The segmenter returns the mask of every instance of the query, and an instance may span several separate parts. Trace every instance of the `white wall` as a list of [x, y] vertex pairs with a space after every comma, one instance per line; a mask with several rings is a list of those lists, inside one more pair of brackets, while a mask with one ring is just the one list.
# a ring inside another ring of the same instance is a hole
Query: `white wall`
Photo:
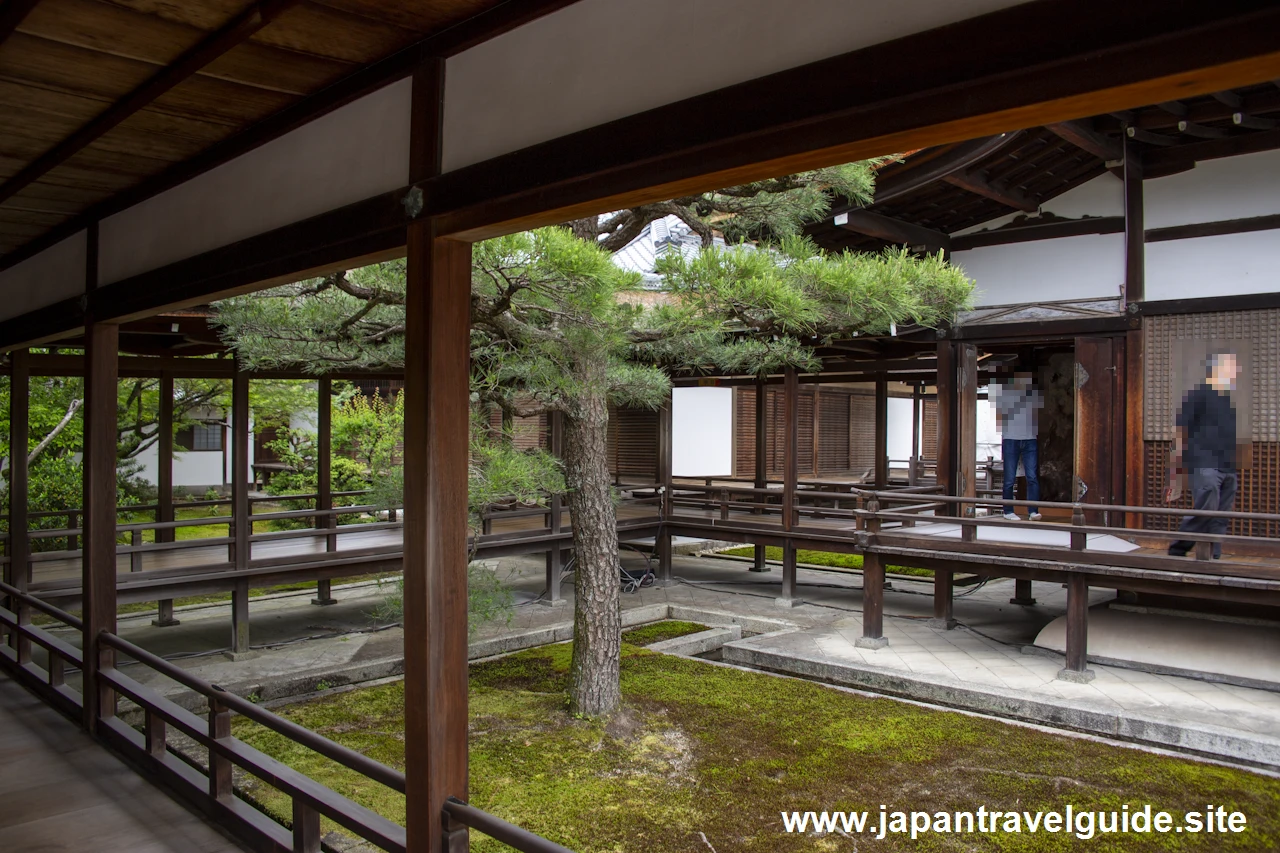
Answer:
[[69, 298], [83, 296], [85, 289], [87, 240], [85, 231], [81, 231], [63, 240], [42, 252], [0, 273], [0, 319], [8, 319]]
[[1144, 181], [1144, 205], [1145, 227], [1149, 229], [1243, 218], [1280, 213], [1280, 150], [1198, 162], [1194, 169], [1165, 177]]
[[[1066, 218], [1122, 216], [1124, 208], [1123, 182], [1108, 172], [1043, 203], [1040, 207], [1040, 212]], [[956, 236], [996, 229], [1028, 214], [1020, 211], [1008, 214], [956, 232], [951, 236]]]
[[672, 417], [672, 472], [674, 476], [731, 476], [733, 472], [733, 388], [707, 387], [673, 388]]
[[954, 253], [951, 260], [976, 282], [974, 305], [979, 307], [1118, 297], [1124, 282], [1125, 250], [1123, 234], [1081, 236], [984, 247]]
[[887, 401], [887, 454], [890, 460], [908, 460], [912, 454], [913, 423], [912, 425], [913, 399], [890, 396]]
[[449, 171], [586, 128], [741, 82], [1019, 4], [1022, 0], [900, 0], [892, 4], [850, 0], [646, 0], [584, 0], [447, 59], [443, 169]]
[[1151, 243], [1146, 245], [1146, 299], [1153, 300], [1211, 297], [1242, 294], [1280, 292], [1280, 229]]
[[389, 85], [185, 183], [102, 221], [100, 232], [100, 283], [106, 284], [405, 186], [408, 182], [411, 79]]

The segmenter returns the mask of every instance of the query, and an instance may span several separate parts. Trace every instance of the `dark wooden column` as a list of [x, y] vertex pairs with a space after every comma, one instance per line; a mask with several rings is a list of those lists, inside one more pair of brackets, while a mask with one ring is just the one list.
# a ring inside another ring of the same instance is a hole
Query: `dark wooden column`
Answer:
[[[567, 605], [567, 600], [561, 597], [561, 578], [564, 562], [564, 551], [560, 542], [555, 541], [546, 555], [546, 592], [540, 602], [549, 606]], [[549, 427], [549, 449], [551, 454], [557, 458], [561, 458], [563, 451], [563, 412], [553, 411], [548, 415]], [[549, 503], [548, 524], [550, 531], [557, 534], [561, 531], [563, 520], [563, 497], [559, 493], [551, 496]]]
[[404, 582], [405, 692], [408, 852], [413, 853], [466, 849], [466, 829], [444, 825], [442, 808], [447, 797], [467, 798], [467, 469], [468, 454], [470, 244], [435, 237], [430, 222], [416, 222], [408, 228], [406, 360]]
[[[1145, 394], [1143, 360], [1144, 356], [1143, 333], [1140, 327], [1126, 333], [1126, 371], [1124, 397], [1125, 440], [1123, 451], [1125, 470], [1124, 490], [1117, 495], [1129, 506], [1140, 506], [1143, 501], [1143, 486], [1145, 482], [1144, 401]], [[1127, 513], [1125, 527], [1140, 529], [1143, 525], [1143, 515], [1139, 513]]]
[[[958, 405], [956, 360], [954, 343], [943, 340], [937, 344], [937, 448], [936, 471], [937, 484], [943, 488], [943, 494], [956, 495], [956, 417]], [[955, 515], [955, 507], [949, 507], [939, 512], [946, 515]]]
[[[26, 349], [11, 352], [9, 447], [10, 446], [9, 478], [9, 539], [7, 553], [10, 559], [5, 569], [4, 580], [23, 592], [28, 588], [30, 544], [28, 539], [29, 519], [28, 515], [29, 485], [27, 456], [29, 444], [29, 355]], [[10, 635], [9, 644], [16, 652], [19, 665], [28, 663], [30, 659], [30, 642], [15, 635]], [[30, 608], [19, 602], [10, 602], [9, 607], [17, 616], [20, 624], [30, 624]]]
[[1129, 304], [1138, 303], [1145, 299], [1145, 241], [1143, 175], [1143, 164], [1135, 141], [1122, 135], [1124, 150], [1123, 178], [1124, 182], [1124, 216], [1126, 255], [1125, 278], [1125, 302]]
[[[248, 569], [250, 560], [251, 513], [248, 495], [250, 476], [249, 456], [250, 434], [249, 375], [240, 369], [238, 364], [232, 380], [232, 452], [231, 457], [233, 568], [240, 571]], [[248, 614], [248, 582], [238, 582], [233, 589], [231, 656], [249, 654], [250, 640]]]
[[[855, 647], [872, 650], [879, 649], [888, 646], [888, 640], [883, 635], [883, 625], [885, 573], [883, 559], [877, 552], [863, 552], [863, 635], [855, 640]], [[876, 518], [869, 518], [866, 523], [866, 528], [871, 537], [875, 537], [880, 531], [880, 520]], [[867, 509], [872, 512], [878, 512], [881, 508], [879, 502], [873, 498], [867, 503]]]
[[883, 376], [877, 376], [875, 382], [875, 419], [874, 423], [876, 456], [874, 471], [874, 480], [876, 489], [886, 489], [889, 484], [889, 463], [887, 449], [888, 438], [887, 433], [887, 416], [888, 398], [887, 379]]
[[782, 589], [778, 603], [788, 607], [801, 603], [796, 599], [797, 579], [796, 556], [794, 542], [788, 534], [795, 526], [796, 518], [798, 469], [799, 395], [798, 373], [795, 368], [786, 368], [784, 380], [784, 474], [782, 510], [782, 527], [784, 532]]
[[[337, 517], [327, 512], [333, 508], [331, 465], [332, 461], [332, 380], [326, 376], [317, 381], [317, 487], [316, 510], [325, 514], [317, 516], [316, 527], [331, 531], [336, 530]], [[313, 605], [325, 606], [335, 604], [336, 600], [331, 596], [331, 580], [323, 579], [317, 582], [317, 595], [312, 601]], [[337, 533], [331, 532], [325, 536], [326, 553], [337, 551]]]
[[83, 486], [82, 586], [83, 604], [83, 681], [84, 725], [89, 732], [96, 732], [97, 720], [115, 716], [115, 693], [97, 680], [98, 670], [114, 665], [115, 652], [99, 644], [98, 635], [104, 631], [115, 633], [116, 626], [117, 420], [118, 348], [118, 325], [90, 322], [86, 324]]
[[1083, 574], [1071, 573], [1068, 579], [1068, 591], [1065, 666], [1058, 674], [1059, 679], [1080, 683], [1092, 682], [1096, 674], [1087, 668], [1087, 640], [1089, 593], [1087, 579]]
[[908, 472], [908, 486], [918, 486], [920, 469], [921, 442], [922, 388], [918, 383], [913, 385], [912, 398], [913, 402], [912, 443]]
[[[763, 489], [768, 487], [767, 446], [767, 384], [762, 377], [755, 383], [755, 420], [754, 441], [755, 445], [754, 462], [754, 488]], [[770, 570], [766, 560], [766, 545], [756, 544], [754, 548], [754, 561], [750, 570], [756, 572], [766, 572]], [[757, 497], [758, 502], [762, 504], [767, 503], [766, 497]]]
[[954, 628], [956, 624], [954, 617], [954, 576], [952, 571], [941, 569], [935, 569], [934, 576], [934, 588], [933, 595], [934, 613], [931, 623], [933, 627], [946, 630]]
[[[160, 375], [157, 445], [158, 480], [156, 522], [169, 523], [175, 520], [173, 473], [174, 449], [174, 378], [171, 372], [165, 371]], [[170, 627], [180, 623], [173, 617], [173, 599], [159, 600], [157, 617], [151, 623], [158, 627]], [[155, 530], [155, 542], [160, 543], [175, 542], [177, 532], [172, 528]]]
[[[977, 473], [976, 455], [977, 363], [976, 347], [972, 344], [958, 344], [957, 349], [957, 371], [958, 397], [955, 453], [957, 466], [956, 491], [957, 496], [975, 497]], [[963, 514], [970, 517], [974, 514], [974, 506], [970, 504], [964, 507]]]
[[655, 545], [658, 559], [657, 584], [663, 587], [672, 584], [672, 537], [669, 531], [668, 521], [672, 511], [671, 495], [673, 482], [672, 478], [673, 430], [672, 396], [669, 395], [666, 401], [659, 411], [658, 438], [658, 471], [662, 492], [661, 511], [661, 522]]

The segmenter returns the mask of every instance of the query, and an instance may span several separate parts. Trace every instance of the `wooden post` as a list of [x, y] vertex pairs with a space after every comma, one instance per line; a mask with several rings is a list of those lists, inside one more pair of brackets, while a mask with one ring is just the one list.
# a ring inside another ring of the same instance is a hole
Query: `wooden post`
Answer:
[[[768, 485], [767, 454], [767, 386], [764, 379], [757, 379], [755, 386], [755, 420], [754, 489], [765, 489]], [[769, 572], [770, 568], [766, 561], [766, 545], [756, 544], [754, 548], [754, 559], [750, 572]], [[767, 503], [767, 496], [757, 495], [756, 501], [762, 506]], [[762, 507], [756, 513], [764, 513]]]
[[1033, 606], [1038, 602], [1033, 596], [1032, 580], [1017, 579], [1015, 582], [1015, 596], [1009, 600], [1011, 604], [1026, 606]]
[[1122, 135], [1123, 149], [1124, 215], [1126, 256], [1125, 277], [1125, 302], [1131, 305], [1145, 300], [1145, 237], [1143, 183], [1143, 165], [1136, 141]]
[[117, 420], [118, 346], [118, 326], [90, 321], [86, 324], [83, 486], [82, 586], [83, 602], [83, 693], [84, 725], [91, 734], [96, 733], [98, 720], [115, 716], [116, 700], [114, 692], [96, 677], [100, 669], [114, 666], [115, 652], [99, 643], [99, 634], [104, 631], [114, 633], [116, 628]]
[[[795, 368], [788, 367], [785, 372], [784, 383], [784, 475], [782, 509], [782, 527], [785, 534], [794, 529], [796, 521], [796, 495], [798, 476], [798, 419], [799, 413], [798, 388], [798, 374]], [[781, 597], [777, 601], [778, 605], [790, 607], [801, 603], [795, 597], [797, 585], [797, 573], [795, 547], [789, 535], [784, 538]]]
[[[1128, 506], [1140, 506], [1143, 501], [1143, 485], [1145, 481], [1144, 448], [1144, 406], [1143, 333], [1140, 327], [1126, 332], [1126, 371], [1124, 396], [1125, 404], [1125, 444], [1123, 450], [1125, 470], [1125, 490], [1119, 494]], [[1143, 527], [1143, 515], [1139, 513], [1127, 513], [1125, 527], [1139, 529]], [[1136, 322], [1141, 323], [1140, 317]]]
[[672, 538], [668, 525], [673, 508], [671, 495], [673, 482], [672, 463], [673, 444], [672, 439], [672, 398], [669, 397], [659, 411], [658, 438], [658, 470], [662, 493], [660, 526], [656, 541], [658, 568], [656, 582], [657, 586], [668, 586], [673, 584], [672, 573]]
[[[937, 442], [936, 481], [946, 495], [956, 495], [956, 421], [958, 405], [956, 359], [955, 348], [952, 342], [943, 340], [937, 344]], [[948, 504], [939, 514], [957, 515], [957, 507]]]
[[933, 627], [945, 630], [953, 629], [956, 624], [953, 611], [954, 605], [954, 576], [951, 570], [935, 569], [934, 576], [934, 615], [930, 622]]
[[919, 484], [920, 468], [921, 441], [922, 389], [919, 384], [914, 384], [912, 393], [913, 407], [912, 434], [912, 449], [910, 455], [908, 474], [908, 486], [915, 486]]
[[889, 462], [887, 450], [888, 439], [887, 430], [887, 415], [888, 399], [887, 380], [885, 376], [877, 375], [875, 382], [875, 405], [874, 422], [876, 457], [874, 470], [875, 488], [884, 490], [889, 484]]
[[[250, 561], [250, 537], [252, 530], [251, 510], [248, 497], [249, 483], [249, 375], [241, 370], [238, 363], [232, 381], [232, 537], [233, 569], [240, 571], [248, 570]], [[248, 602], [249, 589], [247, 579], [236, 581], [232, 594], [232, 640], [229, 656], [234, 660], [250, 654]]]
[[1094, 679], [1095, 673], [1087, 668], [1087, 632], [1089, 593], [1086, 575], [1074, 572], [1068, 577], [1068, 593], [1065, 665], [1059, 672], [1057, 678], [1078, 683], [1088, 683]]
[[[317, 424], [317, 509], [327, 514], [322, 515], [317, 526], [332, 531], [337, 529], [337, 517], [326, 512], [334, 507], [332, 490], [332, 381], [328, 376], [318, 379]], [[332, 532], [325, 536], [326, 552], [333, 552], [337, 550], [337, 532]], [[332, 601], [317, 601], [316, 603], [332, 603]]]
[[[883, 611], [884, 567], [880, 554], [872, 552], [863, 552], [863, 635], [855, 640], [855, 647], [871, 650], [880, 649], [888, 646], [888, 640], [883, 635]], [[873, 500], [872, 503], [878, 511], [878, 504]]]
[[[565, 605], [568, 601], [561, 596], [561, 578], [564, 562], [564, 552], [559, 541], [555, 540], [546, 554], [546, 591], [540, 603], [550, 606]], [[554, 411], [549, 414], [549, 437], [550, 453], [559, 459], [563, 452], [563, 412]], [[562, 495], [556, 494], [551, 496], [549, 503], [548, 524], [550, 532], [557, 534], [561, 532], [563, 517]]]
[[[230, 759], [222, 755], [213, 749], [208, 749], [208, 792], [210, 797], [218, 801], [229, 802], [234, 795], [233, 786], [233, 765]], [[231, 719], [230, 710], [216, 698], [210, 698], [208, 708], [208, 735], [211, 739], [221, 741], [231, 738]]]
[[[972, 344], [960, 344], [957, 348], [958, 405], [956, 430], [957, 444], [955, 450], [957, 463], [956, 495], [971, 498], [976, 497], [977, 468], [976, 463], [977, 360], [976, 347]], [[963, 505], [962, 515], [972, 518], [975, 514], [975, 504]]]
[[[26, 349], [11, 352], [9, 447], [10, 457], [9, 508], [9, 540], [7, 553], [10, 558], [4, 573], [4, 580], [24, 593], [28, 588], [30, 564], [29, 519], [29, 482], [27, 458], [29, 451], [29, 354]], [[19, 666], [30, 662], [30, 642], [14, 632], [9, 638], [9, 644], [15, 651]], [[30, 607], [18, 601], [8, 604], [22, 626], [30, 623]]]
[[[169, 523], [175, 520], [173, 473], [174, 447], [174, 377], [170, 371], [162, 371], [159, 382], [159, 418], [157, 438], [158, 473], [157, 503], [156, 522]], [[170, 627], [180, 623], [173, 618], [173, 599], [158, 600], [158, 613], [152, 624], [158, 627]], [[174, 543], [177, 531], [171, 527], [155, 530], [154, 541], [158, 543]], [[136, 560], [141, 569], [141, 554], [134, 554]]]

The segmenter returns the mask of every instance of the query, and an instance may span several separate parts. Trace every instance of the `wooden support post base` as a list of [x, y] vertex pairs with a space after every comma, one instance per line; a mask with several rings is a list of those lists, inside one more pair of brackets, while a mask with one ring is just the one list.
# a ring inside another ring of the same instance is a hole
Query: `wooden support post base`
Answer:
[[317, 597], [312, 599], [311, 604], [319, 606], [326, 606], [336, 604], [337, 600], [331, 596], [331, 580], [321, 580], [317, 582]]
[[756, 545], [754, 548], [754, 562], [748, 571], [757, 572], [770, 572], [771, 568], [766, 561], [766, 547], [762, 545]]
[[157, 618], [152, 620], [152, 625], [158, 627], [169, 627], [179, 625], [180, 621], [174, 618], [174, 605], [172, 599], [158, 601], [158, 609]]
[[1033, 606], [1038, 602], [1032, 595], [1032, 581], [1028, 580], [1015, 580], [1015, 596], [1009, 600], [1011, 604], [1023, 606]]
[[1086, 684], [1092, 682], [1096, 676], [1094, 670], [1086, 669], [1082, 671], [1072, 670], [1064, 667], [1060, 669], [1057, 675], [1057, 679], [1073, 683]]
[[245, 660], [251, 657], [248, 601], [249, 595], [248, 580], [238, 580], [232, 593], [232, 637], [231, 648], [226, 652], [226, 656], [233, 661]]
[[780, 597], [775, 599], [775, 603], [778, 607], [789, 608], [794, 608], [806, 604], [805, 600], [794, 598]]
[[874, 650], [883, 649], [889, 645], [888, 639], [882, 636], [878, 637], [864, 637], [855, 638], [855, 647], [862, 649]]
[[545, 556], [546, 566], [546, 587], [543, 597], [538, 600], [538, 604], [553, 607], [567, 605], [567, 599], [562, 598], [560, 593], [564, 561], [563, 552], [557, 548], [547, 552]]
[[955, 618], [944, 617], [942, 618], [934, 617], [927, 620], [927, 624], [931, 627], [938, 630], [951, 630], [955, 628], [957, 624]]
[[675, 582], [672, 576], [672, 560], [673, 556], [672, 543], [672, 535], [665, 529], [658, 534], [656, 541], [656, 552], [657, 568], [655, 580], [655, 586], [663, 588], [673, 586]]

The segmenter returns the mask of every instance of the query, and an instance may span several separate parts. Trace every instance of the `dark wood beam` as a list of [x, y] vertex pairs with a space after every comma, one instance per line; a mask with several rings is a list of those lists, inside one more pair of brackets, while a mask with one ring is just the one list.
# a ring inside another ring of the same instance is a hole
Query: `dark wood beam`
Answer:
[[951, 237], [951, 250], [955, 252], [984, 247], [1085, 235], [1119, 233], [1124, 230], [1124, 217], [1091, 217], [1083, 219], [1062, 220], [1016, 227], [1006, 227]]
[[1013, 208], [1029, 212], [1036, 212], [1039, 208], [1039, 203], [1014, 187], [1005, 187], [994, 185], [975, 171], [965, 171], [949, 175], [943, 179], [947, 183]]
[[23, 168], [0, 186], [0, 204], [8, 199], [78, 153], [126, 120], [246, 41], [286, 10], [298, 4], [301, 0], [259, 0], [222, 27], [211, 34], [94, 118]]
[[104, 631], [115, 633], [116, 625], [117, 423], [117, 355], [118, 325], [92, 322], [88, 325], [86, 359], [89, 371], [84, 384], [83, 537], [81, 588], [83, 592], [83, 670], [83, 725], [92, 734], [97, 732], [99, 720], [115, 716], [115, 693], [98, 680], [98, 671], [114, 666], [115, 652], [99, 643], [99, 634]]
[[1146, 230], [1145, 239], [1148, 243], [1260, 231], [1280, 229], [1280, 214], [1270, 214], [1254, 217], [1165, 227]]
[[1162, 173], [1167, 169], [1190, 165], [1200, 161], [1280, 149], [1280, 129], [1240, 135], [1228, 138], [1187, 144], [1144, 153], [1144, 164], [1149, 174], [1158, 171]]
[[2, 46], [9, 37], [20, 25], [25, 18], [36, 6], [39, 0], [9, 0], [0, 11], [0, 46]]
[[1046, 129], [1075, 146], [1105, 161], [1116, 161], [1122, 159], [1123, 152], [1119, 141], [1096, 131], [1088, 120], [1046, 124]]
[[1125, 138], [1123, 155], [1124, 209], [1125, 251], [1125, 279], [1124, 302], [1129, 303], [1141, 302], [1145, 297], [1145, 239], [1144, 218], [1143, 165], [1140, 153], [1132, 139]]
[[907, 245], [913, 247], [919, 246], [931, 252], [941, 248], [949, 250], [950, 239], [948, 235], [942, 232], [905, 222], [868, 210], [851, 210], [836, 215], [833, 220], [835, 225], [851, 232], [873, 237], [892, 243]]

